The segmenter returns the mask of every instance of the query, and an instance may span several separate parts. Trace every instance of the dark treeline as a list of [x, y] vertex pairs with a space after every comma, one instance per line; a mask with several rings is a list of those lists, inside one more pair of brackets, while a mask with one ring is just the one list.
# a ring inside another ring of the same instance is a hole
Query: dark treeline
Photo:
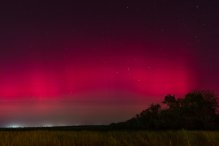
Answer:
[[119, 129], [144, 129], [153, 130], [176, 129], [183, 129], [210, 130], [214, 130], [219, 129], [219, 115], [217, 111], [218, 107], [218, 99], [216, 95], [212, 92], [205, 90], [200, 91], [194, 91], [190, 93], [186, 94], [184, 98], [177, 98], [173, 95], [169, 95], [165, 96], [163, 102], [160, 104], [151, 104], [149, 107], [133, 118], [127, 121], [118, 123], [114, 123], [110, 125], [112, 128]]

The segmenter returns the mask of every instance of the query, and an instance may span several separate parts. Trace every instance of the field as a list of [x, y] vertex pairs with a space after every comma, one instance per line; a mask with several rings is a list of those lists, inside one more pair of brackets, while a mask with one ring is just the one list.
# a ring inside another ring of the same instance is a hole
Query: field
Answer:
[[219, 132], [207, 131], [187, 131], [183, 130], [179, 131], [123, 131], [70, 131], [48, 130], [32, 130], [22, 131], [19, 130], [15, 131], [0, 131], [0, 146], [29, 146], [33, 145], [40, 146], [96, 146], [219, 146]]

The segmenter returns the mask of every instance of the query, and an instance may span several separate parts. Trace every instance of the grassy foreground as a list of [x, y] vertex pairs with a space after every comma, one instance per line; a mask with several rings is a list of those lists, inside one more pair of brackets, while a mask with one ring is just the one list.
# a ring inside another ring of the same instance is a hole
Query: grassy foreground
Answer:
[[51, 145], [52, 146], [219, 146], [219, 132], [207, 131], [183, 131], [185, 130], [177, 131], [160, 131], [162, 132], [154, 131], [57, 131], [49, 130], [51, 131], [39, 130], [31, 131], [0, 131], [0, 146], [29, 146], [33, 145], [40, 146], [47, 146]]

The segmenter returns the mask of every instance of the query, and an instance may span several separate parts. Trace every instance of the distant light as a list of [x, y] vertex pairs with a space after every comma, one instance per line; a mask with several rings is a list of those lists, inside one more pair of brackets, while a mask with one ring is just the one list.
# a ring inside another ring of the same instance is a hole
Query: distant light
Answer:
[[23, 126], [18, 124], [11, 124], [5, 127], [9, 128], [23, 128]]
[[53, 127], [55, 125], [51, 124], [44, 124], [43, 127]]
[[49, 123], [45, 123], [41, 126], [44, 127], [50, 127], [63, 126], [67, 126], [67, 124], [61, 123], [53, 123], [55, 124]]

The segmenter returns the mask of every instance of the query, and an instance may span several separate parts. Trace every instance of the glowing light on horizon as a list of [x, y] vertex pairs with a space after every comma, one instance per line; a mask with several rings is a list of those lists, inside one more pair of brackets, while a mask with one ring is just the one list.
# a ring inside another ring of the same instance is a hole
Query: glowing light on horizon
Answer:
[[25, 126], [18, 124], [10, 124], [5, 127], [10, 128], [21, 128], [25, 127]]

